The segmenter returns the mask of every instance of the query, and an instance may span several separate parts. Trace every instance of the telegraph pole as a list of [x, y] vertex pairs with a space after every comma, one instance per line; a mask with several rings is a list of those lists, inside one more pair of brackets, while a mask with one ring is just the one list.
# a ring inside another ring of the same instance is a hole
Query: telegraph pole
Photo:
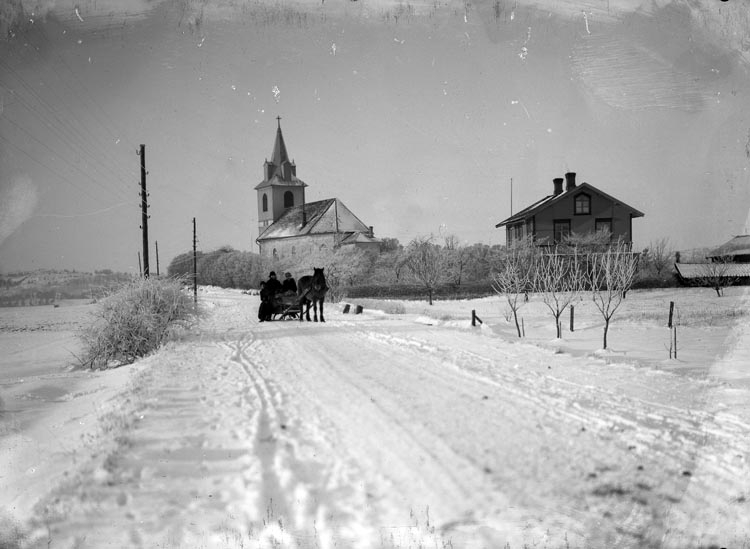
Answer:
[[155, 247], [156, 261], [157, 277], [161, 276], [160, 275], [159, 268], [159, 258], [158, 245], [158, 241], [155, 241]]
[[193, 284], [194, 302], [197, 306], [197, 249], [196, 226], [196, 219], [194, 216], [193, 221]]
[[510, 214], [513, 215], [513, 179], [511, 176], [510, 181]]
[[148, 233], [148, 195], [146, 189], [146, 181], [145, 154], [145, 144], [140, 144], [140, 152], [136, 153], [140, 156], [141, 180], [141, 192], [140, 190], [141, 201], [142, 221], [141, 225], [143, 240], [143, 277], [148, 279], [149, 275]]

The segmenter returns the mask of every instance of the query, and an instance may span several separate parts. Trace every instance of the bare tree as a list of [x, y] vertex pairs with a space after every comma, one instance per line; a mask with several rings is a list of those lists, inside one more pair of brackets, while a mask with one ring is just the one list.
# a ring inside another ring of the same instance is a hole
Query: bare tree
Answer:
[[432, 241], [432, 237], [418, 237], [411, 241], [407, 248], [405, 264], [412, 276], [427, 290], [429, 298], [429, 304], [433, 305], [433, 295], [434, 291], [445, 275], [445, 257], [442, 249]]
[[727, 257], [721, 257], [707, 263], [702, 264], [699, 276], [697, 280], [702, 285], [713, 288], [716, 292], [718, 297], [724, 296], [724, 288], [733, 285], [736, 281], [736, 277], [731, 275], [731, 258]]
[[608, 342], [608, 332], [612, 318], [624, 299], [626, 293], [631, 287], [638, 268], [638, 256], [630, 251], [630, 246], [626, 243], [618, 242], [603, 252], [592, 254], [588, 256], [587, 266], [585, 279], [591, 291], [592, 300], [604, 318], [603, 348], [607, 350]]
[[556, 248], [542, 252], [535, 264], [533, 287], [541, 296], [543, 302], [550, 310], [555, 320], [557, 338], [561, 338], [561, 331], [560, 318], [564, 311], [579, 295], [581, 288], [581, 264], [582, 258], [574, 249], [569, 253], [559, 253]]
[[466, 246], [461, 244], [458, 238], [454, 235], [447, 235], [444, 240], [445, 243], [444, 248], [447, 276], [453, 284], [457, 286], [461, 284], [463, 272], [470, 257]]
[[517, 312], [523, 305], [533, 282], [535, 267], [536, 250], [530, 241], [523, 241], [519, 243], [515, 243], [508, 247], [506, 256], [500, 267], [493, 275], [492, 286], [498, 295], [504, 296], [512, 312], [519, 339], [522, 335], [519, 324]]
[[672, 263], [672, 258], [674, 254], [669, 244], [669, 238], [661, 238], [649, 243], [648, 252], [649, 262], [658, 276]]

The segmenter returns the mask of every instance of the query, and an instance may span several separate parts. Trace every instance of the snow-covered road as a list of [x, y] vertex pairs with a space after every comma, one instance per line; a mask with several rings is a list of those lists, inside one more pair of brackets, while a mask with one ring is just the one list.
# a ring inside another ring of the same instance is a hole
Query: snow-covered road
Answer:
[[38, 507], [36, 545], [60, 547], [415, 547], [651, 547], [750, 546], [750, 419], [715, 405], [722, 384], [625, 364], [609, 364], [593, 355], [583, 358], [502, 339], [490, 330], [451, 326], [406, 315], [345, 315], [329, 305], [326, 324], [289, 322], [256, 323], [257, 297], [213, 289], [201, 298], [209, 313], [199, 330], [139, 363], [132, 391], [119, 397], [117, 409], [104, 420], [115, 435]]

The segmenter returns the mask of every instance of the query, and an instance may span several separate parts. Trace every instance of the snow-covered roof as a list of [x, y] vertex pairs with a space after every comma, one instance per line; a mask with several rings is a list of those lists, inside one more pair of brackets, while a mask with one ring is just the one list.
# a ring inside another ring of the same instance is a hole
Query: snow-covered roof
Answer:
[[[361, 221], [338, 199], [332, 198], [292, 207], [288, 209], [257, 238], [258, 242], [281, 238], [295, 237], [318, 234], [342, 233], [348, 235], [344, 238], [351, 238], [352, 234], [362, 233], [369, 234], [369, 228]], [[380, 242], [376, 238], [372, 242]]]
[[750, 255], [750, 235], [738, 235], [710, 252], [709, 252], [708, 257], [723, 257], [745, 255]]
[[285, 180], [280, 177], [278, 173], [275, 173], [270, 179], [262, 181], [254, 187], [254, 190], [258, 190], [262, 188], [273, 186], [282, 186], [291, 187], [298, 186], [306, 187], [308, 186], [305, 182], [293, 175], [291, 176], [289, 180]]
[[361, 232], [353, 232], [340, 241], [342, 245], [346, 244], [369, 243], [378, 244], [382, 241], [374, 237], [371, 237], [369, 234]]
[[679, 276], [683, 279], [690, 280], [705, 278], [709, 275], [712, 266], [716, 267], [715, 274], [720, 274], [720, 276], [730, 278], [739, 278], [750, 277], [750, 263], [727, 263], [723, 264], [709, 263], [676, 263], [675, 267]]

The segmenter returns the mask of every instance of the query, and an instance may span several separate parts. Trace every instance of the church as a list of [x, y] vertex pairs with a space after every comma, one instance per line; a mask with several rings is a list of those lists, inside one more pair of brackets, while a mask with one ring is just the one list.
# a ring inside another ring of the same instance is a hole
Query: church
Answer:
[[280, 117], [276, 117], [278, 124], [271, 160], [266, 159], [264, 165], [264, 179], [257, 185], [258, 229], [259, 235], [256, 240], [261, 256], [278, 259], [298, 255], [308, 254], [315, 249], [334, 249], [344, 246], [353, 246], [368, 252], [379, 253], [380, 240], [374, 237], [373, 227], [365, 225], [338, 197], [307, 203], [305, 199], [305, 189], [308, 185], [297, 177], [296, 164], [289, 159], [280, 124]]

